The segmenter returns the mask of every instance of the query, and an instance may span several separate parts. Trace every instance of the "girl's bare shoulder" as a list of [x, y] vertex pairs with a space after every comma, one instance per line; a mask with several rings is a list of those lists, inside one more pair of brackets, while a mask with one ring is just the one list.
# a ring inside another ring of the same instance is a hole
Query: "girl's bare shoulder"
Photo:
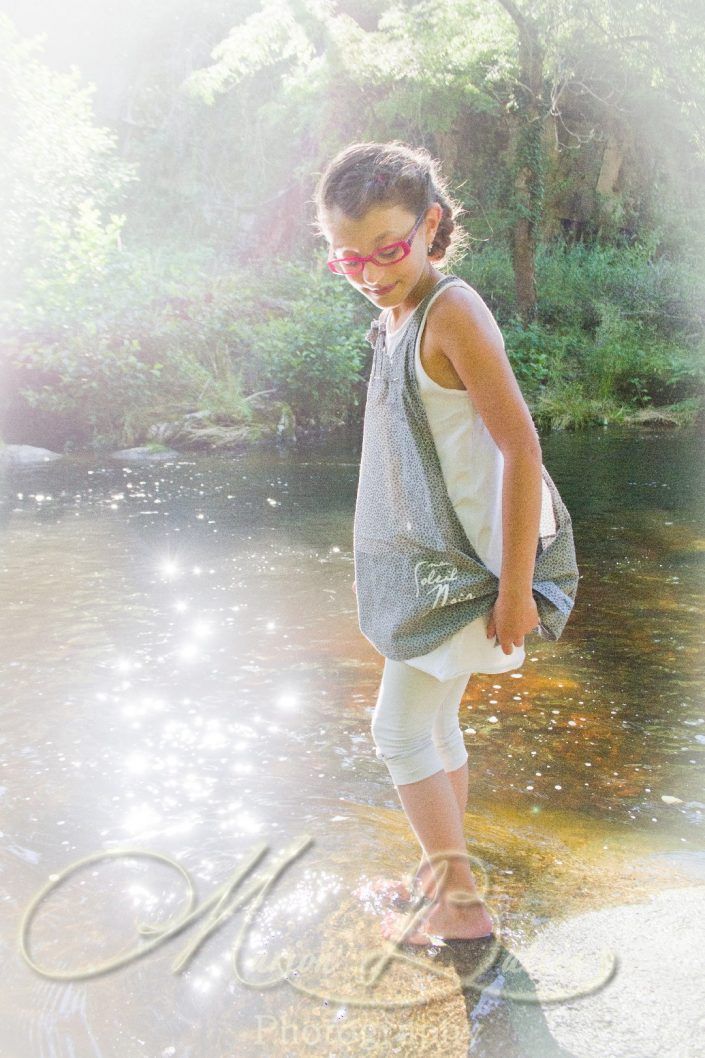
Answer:
[[445, 357], [464, 386], [498, 446], [505, 454], [512, 449], [523, 450], [530, 444], [539, 452], [540, 446], [532, 418], [514, 374], [505, 349], [503, 337], [493, 314], [479, 293], [468, 284], [450, 286], [439, 294], [431, 307], [427, 323], [432, 357]]
[[479, 292], [464, 279], [461, 283], [449, 284], [435, 299], [428, 312], [427, 325], [441, 346], [443, 337], [453, 333], [460, 319], [475, 328], [490, 332], [504, 346], [503, 338], [493, 314]]

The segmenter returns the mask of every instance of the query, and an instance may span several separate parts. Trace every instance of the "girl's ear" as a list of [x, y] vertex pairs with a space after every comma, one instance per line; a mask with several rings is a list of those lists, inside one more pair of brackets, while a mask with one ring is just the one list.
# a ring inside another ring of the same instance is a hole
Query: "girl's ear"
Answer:
[[[432, 219], [434, 220], [435, 224], [432, 237], [434, 238], [443, 217], [443, 208], [441, 204], [437, 202], [434, 202], [429, 209], [433, 209]], [[430, 237], [429, 241], [431, 241]]]

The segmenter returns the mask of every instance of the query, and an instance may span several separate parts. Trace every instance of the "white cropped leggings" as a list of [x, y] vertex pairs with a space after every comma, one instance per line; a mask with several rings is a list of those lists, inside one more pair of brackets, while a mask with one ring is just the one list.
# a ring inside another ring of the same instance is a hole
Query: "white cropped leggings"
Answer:
[[444, 681], [403, 662], [386, 658], [375, 708], [372, 716], [371, 731], [376, 748], [376, 756], [385, 762], [395, 786], [419, 781], [441, 770], [454, 771], [469, 758], [459, 724], [459, 708], [471, 671]]

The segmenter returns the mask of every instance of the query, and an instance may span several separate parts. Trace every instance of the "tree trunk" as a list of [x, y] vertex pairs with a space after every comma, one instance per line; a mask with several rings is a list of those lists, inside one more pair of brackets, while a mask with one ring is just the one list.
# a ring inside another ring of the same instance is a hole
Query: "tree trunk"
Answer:
[[512, 256], [516, 296], [520, 317], [525, 325], [535, 319], [537, 310], [537, 296], [535, 278], [535, 257], [536, 251], [535, 222], [531, 219], [529, 212], [532, 195], [531, 188], [531, 175], [526, 166], [517, 166], [514, 183], [515, 196], [519, 214], [515, 220], [512, 236]]
[[537, 236], [543, 208], [544, 145], [543, 140], [543, 64], [544, 54], [535, 22], [520, 11], [512, 0], [498, 0], [516, 23], [519, 37], [519, 78], [515, 92], [517, 108], [513, 123], [513, 153], [514, 221], [512, 231], [512, 254], [518, 310], [524, 325], [536, 318], [535, 264]]

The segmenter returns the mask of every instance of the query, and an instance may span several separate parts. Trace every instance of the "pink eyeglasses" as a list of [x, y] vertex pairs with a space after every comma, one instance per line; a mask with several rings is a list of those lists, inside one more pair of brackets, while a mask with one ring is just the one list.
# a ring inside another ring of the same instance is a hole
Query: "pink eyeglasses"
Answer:
[[328, 260], [327, 265], [334, 274], [352, 274], [362, 270], [366, 262], [371, 261], [377, 265], [384, 266], [397, 263], [405, 258], [411, 251], [411, 245], [421, 222], [425, 218], [426, 210], [424, 210], [417, 220], [414, 227], [405, 240], [399, 241], [380, 248], [371, 255], [365, 257], [355, 256]]

